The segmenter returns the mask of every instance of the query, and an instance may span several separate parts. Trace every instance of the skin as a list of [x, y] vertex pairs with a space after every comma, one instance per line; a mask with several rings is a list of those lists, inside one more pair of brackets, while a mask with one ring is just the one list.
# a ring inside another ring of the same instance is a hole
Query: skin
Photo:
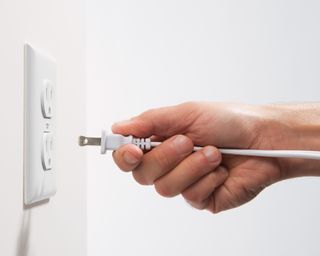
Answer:
[[[259, 194], [264, 188], [281, 180], [304, 176], [320, 176], [320, 161], [299, 159], [251, 157], [221, 155], [218, 148], [273, 149], [287, 149], [320, 150], [320, 104], [316, 103], [288, 105], [269, 105], [261, 106], [227, 103], [197, 102], [189, 102], [178, 105], [149, 110], [129, 120], [113, 124], [112, 132], [126, 135], [131, 134], [137, 137], [150, 137], [156, 141], [164, 141], [161, 145], [148, 152], [143, 152], [137, 147], [133, 145], [126, 145], [113, 152], [114, 160], [122, 171], [132, 171], [133, 176], [137, 182], [143, 185], [153, 185], [158, 193], [165, 197], [173, 197], [181, 194], [189, 204], [198, 209], [205, 209], [215, 213], [237, 207], [249, 201]], [[193, 145], [204, 146], [202, 150], [192, 153]]]

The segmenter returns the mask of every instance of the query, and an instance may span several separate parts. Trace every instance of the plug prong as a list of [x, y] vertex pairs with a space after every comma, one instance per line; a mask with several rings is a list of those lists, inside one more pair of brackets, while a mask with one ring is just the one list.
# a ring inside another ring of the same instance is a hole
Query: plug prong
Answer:
[[100, 146], [101, 144], [101, 138], [95, 137], [90, 137], [80, 136], [79, 139], [79, 146]]

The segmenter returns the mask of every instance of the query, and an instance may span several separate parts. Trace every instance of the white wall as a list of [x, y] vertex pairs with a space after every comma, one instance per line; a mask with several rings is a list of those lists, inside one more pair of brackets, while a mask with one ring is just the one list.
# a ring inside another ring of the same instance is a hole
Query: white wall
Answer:
[[[320, 35], [319, 31], [320, 17], [320, 1], [302, 0], [272, 0], [268, 1], [206, 0], [143, 0], [129, 1], [87, 0], [87, 7], [88, 110], [88, 129], [92, 135], [99, 135], [101, 127], [109, 128], [114, 121], [128, 118], [149, 108], [191, 100], [239, 101], [253, 103], [292, 101], [318, 101], [320, 90]], [[99, 149], [90, 149], [88, 155], [89, 174], [88, 197], [88, 239], [89, 255], [99, 256], [106, 255], [152, 255], [157, 256], [172, 255], [319, 255], [320, 217], [319, 193], [320, 187], [318, 178], [297, 179], [279, 183], [265, 190], [252, 202], [234, 210], [215, 215], [191, 209], [182, 198], [164, 199], [157, 195], [152, 187], [143, 187], [134, 182], [130, 174], [120, 172], [112, 161], [111, 155], [99, 156]]]
[[[52, 255], [81, 256], [86, 254], [86, 164], [85, 153], [77, 145], [77, 136], [85, 131], [85, 67], [84, 2], [76, 0], [29, 0], [25, 1], [13, 0], [0, 0], [0, 31], [1, 35], [0, 48], [0, 114], [1, 118], [0, 139], [1, 143], [0, 150], [1, 167], [0, 172], [0, 255], [7, 256], [48, 256]], [[56, 58], [58, 66], [58, 81], [57, 146], [58, 150], [57, 175], [57, 194], [49, 202], [30, 209], [23, 209], [23, 58], [23, 46], [25, 40], [46, 51]]]

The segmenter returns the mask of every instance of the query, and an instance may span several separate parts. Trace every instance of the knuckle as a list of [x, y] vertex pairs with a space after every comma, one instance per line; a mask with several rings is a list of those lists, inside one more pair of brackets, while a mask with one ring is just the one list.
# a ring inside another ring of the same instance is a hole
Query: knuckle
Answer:
[[173, 192], [172, 191], [168, 185], [166, 183], [157, 181], [154, 183], [155, 189], [157, 192], [159, 194], [164, 197], [165, 197], [169, 198], [174, 196]]
[[216, 214], [220, 212], [220, 211], [214, 208], [210, 207], [205, 209], [208, 209], [206, 210], [213, 214]]
[[137, 182], [141, 185], [152, 185], [153, 182], [147, 178], [147, 177], [137, 170], [133, 170], [132, 173], [133, 176], [136, 182]]
[[256, 197], [261, 191], [262, 189], [254, 187], [252, 187], [242, 186], [243, 191], [245, 196], [245, 200], [249, 201]]
[[198, 106], [198, 102], [194, 101], [188, 101], [183, 103], [182, 102], [181, 106], [184, 107], [191, 109], [196, 108]]
[[200, 203], [201, 201], [200, 196], [199, 198], [199, 194], [194, 191], [188, 191], [188, 190], [184, 192], [183, 191], [182, 195], [186, 201], [187, 200], [189, 202], [196, 203]]
[[140, 119], [144, 119], [144, 117], [152, 116], [156, 113], [157, 109], [158, 108], [151, 108], [143, 112], [138, 116], [135, 118]]
[[186, 200], [188, 204], [192, 206], [194, 208], [199, 210], [203, 210], [206, 209], [208, 203], [207, 200], [201, 201], [196, 201], [198, 202]]
[[216, 201], [215, 194], [213, 193], [210, 199], [209, 200], [209, 201], [205, 208], [207, 210], [213, 214], [215, 214], [221, 211], [218, 207], [218, 205]]
[[185, 116], [187, 119], [188, 120], [194, 120], [194, 117], [198, 116], [199, 113], [201, 109], [201, 103], [196, 101], [188, 101], [181, 104], [180, 103], [180, 108], [187, 111], [189, 115]]

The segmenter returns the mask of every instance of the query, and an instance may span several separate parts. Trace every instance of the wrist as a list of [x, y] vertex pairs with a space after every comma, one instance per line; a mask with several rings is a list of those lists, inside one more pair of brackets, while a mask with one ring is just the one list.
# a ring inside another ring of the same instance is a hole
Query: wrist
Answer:
[[[281, 149], [304, 150], [313, 150], [320, 151], [320, 103], [311, 103], [309, 104], [281, 105], [270, 105], [261, 107], [260, 132], [261, 142], [259, 142], [261, 148], [264, 147], [270, 149]], [[283, 179], [305, 176], [320, 176], [320, 161], [305, 159], [300, 159], [284, 158], [282, 159], [278, 159], [281, 167]]]

